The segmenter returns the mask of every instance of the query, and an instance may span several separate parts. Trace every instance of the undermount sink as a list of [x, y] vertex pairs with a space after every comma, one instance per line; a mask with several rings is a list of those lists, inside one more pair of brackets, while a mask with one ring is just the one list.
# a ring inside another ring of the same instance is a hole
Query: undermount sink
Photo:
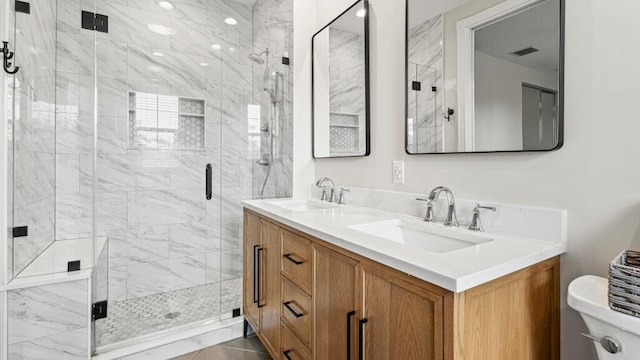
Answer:
[[422, 249], [434, 253], [444, 253], [493, 241], [493, 239], [480, 236], [469, 233], [463, 233], [450, 229], [433, 227], [426, 224], [415, 223], [401, 220], [390, 220], [378, 222], [348, 226], [351, 229], [401, 244]]
[[296, 212], [300, 212], [333, 208], [337, 206], [329, 203], [324, 203], [316, 201], [312, 201], [304, 199], [302, 200], [292, 200], [287, 200], [273, 201], [268, 203], [284, 209]]

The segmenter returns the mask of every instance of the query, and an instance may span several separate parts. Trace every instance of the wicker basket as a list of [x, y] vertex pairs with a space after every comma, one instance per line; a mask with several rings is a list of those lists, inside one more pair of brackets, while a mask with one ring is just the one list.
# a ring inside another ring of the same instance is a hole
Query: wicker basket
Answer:
[[640, 317], [640, 252], [628, 250], [619, 254], [609, 265], [609, 305], [612, 310], [624, 313], [636, 317]]

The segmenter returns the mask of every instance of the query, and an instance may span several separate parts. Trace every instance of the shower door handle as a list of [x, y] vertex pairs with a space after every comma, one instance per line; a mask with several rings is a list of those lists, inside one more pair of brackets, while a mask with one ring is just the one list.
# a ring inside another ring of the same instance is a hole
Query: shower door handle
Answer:
[[211, 201], [212, 197], [212, 167], [211, 163], [206, 165], [205, 178], [205, 185], [206, 199]]

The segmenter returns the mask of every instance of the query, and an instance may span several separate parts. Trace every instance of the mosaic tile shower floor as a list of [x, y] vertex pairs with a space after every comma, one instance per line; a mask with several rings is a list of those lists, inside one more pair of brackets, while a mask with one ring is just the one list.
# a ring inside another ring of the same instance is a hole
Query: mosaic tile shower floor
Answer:
[[227, 281], [163, 293], [149, 296], [110, 303], [107, 318], [96, 321], [96, 339], [98, 347], [133, 339], [165, 330], [203, 320], [217, 318], [221, 320], [232, 317], [232, 309], [241, 307], [242, 279], [234, 279]]

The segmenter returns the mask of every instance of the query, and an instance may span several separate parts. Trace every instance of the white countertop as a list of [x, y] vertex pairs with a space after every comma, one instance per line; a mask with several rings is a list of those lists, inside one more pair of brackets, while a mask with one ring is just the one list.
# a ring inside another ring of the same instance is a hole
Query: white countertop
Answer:
[[492, 241], [444, 253], [435, 253], [411, 246], [401, 244], [349, 228], [350, 226], [396, 219], [416, 223], [422, 226], [444, 229], [443, 225], [422, 222], [420, 218], [376, 209], [350, 205], [340, 205], [336, 207], [306, 211], [291, 211], [273, 204], [278, 201], [290, 201], [290, 199], [242, 201], [245, 207], [274, 220], [357, 254], [368, 258], [454, 292], [462, 292], [500, 277], [561, 254], [566, 251], [566, 243], [487, 232], [483, 233], [472, 232], [463, 227], [445, 229], [447, 231], [469, 234], [494, 239]]

